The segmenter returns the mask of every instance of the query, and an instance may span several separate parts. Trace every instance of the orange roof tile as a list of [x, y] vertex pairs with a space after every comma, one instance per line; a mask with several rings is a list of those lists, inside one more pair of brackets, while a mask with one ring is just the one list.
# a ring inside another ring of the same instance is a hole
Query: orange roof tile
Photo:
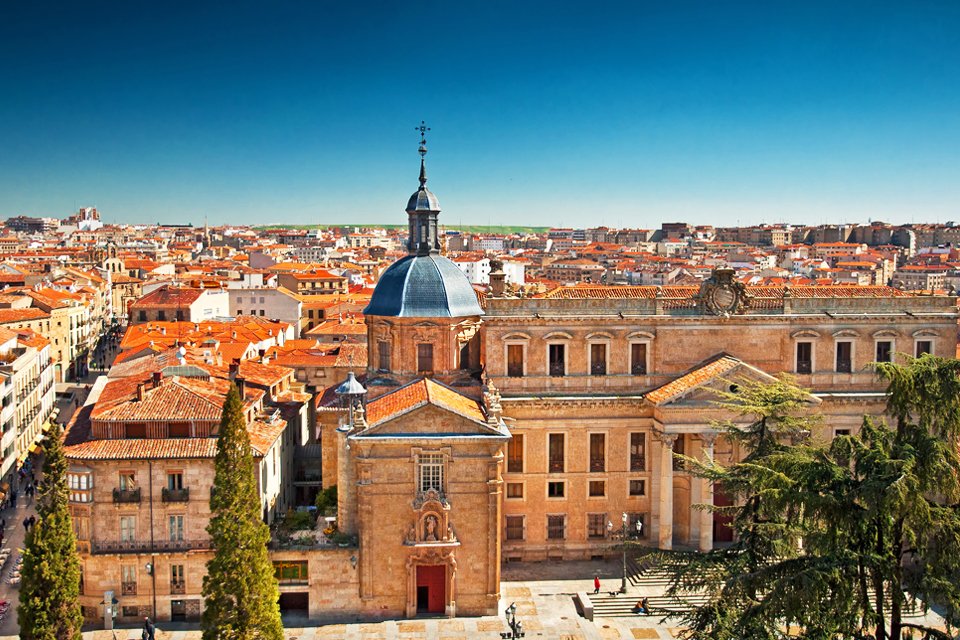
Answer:
[[422, 378], [368, 402], [366, 413], [367, 422], [371, 426], [389, 421], [415, 409], [431, 404], [476, 422], [485, 422], [485, 414], [479, 402], [429, 378]]
[[698, 366], [672, 381], [665, 384], [645, 394], [645, 398], [655, 405], [660, 405], [673, 399], [719, 376], [726, 374], [744, 363], [740, 360], [726, 354], [720, 354]]

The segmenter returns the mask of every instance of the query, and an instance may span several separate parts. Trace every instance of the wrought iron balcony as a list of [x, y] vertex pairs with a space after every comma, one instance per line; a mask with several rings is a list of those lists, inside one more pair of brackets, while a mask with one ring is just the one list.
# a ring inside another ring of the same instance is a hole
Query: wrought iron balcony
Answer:
[[603, 472], [605, 469], [605, 457], [592, 457], [590, 460], [590, 472]]
[[121, 585], [121, 595], [137, 595], [137, 586], [136, 582], [123, 582]]
[[91, 542], [91, 553], [96, 554], [113, 554], [136, 553], [165, 552], [182, 552], [194, 550], [205, 550], [210, 548], [210, 539], [196, 540], [173, 540], [159, 539], [152, 542], [148, 540], [108, 541], [96, 540]]
[[185, 594], [185, 581], [171, 581], [170, 586], [170, 595], [180, 595]]
[[132, 489], [123, 489], [115, 488], [113, 491], [113, 501], [116, 503], [141, 503], [141, 492], [140, 488]]
[[189, 487], [178, 489], [172, 489], [165, 487], [161, 491], [162, 502], [189, 502]]
[[564, 470], [564, 463], [563, 459], [551, 459], [549, 462], [549, 472], [554, 473], [562, 473]]

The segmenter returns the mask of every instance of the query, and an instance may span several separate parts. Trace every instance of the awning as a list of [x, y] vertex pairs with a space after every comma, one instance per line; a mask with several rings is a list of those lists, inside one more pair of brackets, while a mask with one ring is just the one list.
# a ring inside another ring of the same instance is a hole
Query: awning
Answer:
[[29, 451], [23, 451], [18, 458], [18, 464], [21, 465], [25, 462], [29, 454]]
[[31, 454], [36, 453], [39, 449], [39, 444], [35, 442], [35, 443], [31, 444], [28, 449], [28, 453]]
[[50, 429], [52, 426], [51, 420], [50, 422], [49, 420], [43, 424], [42, 431], [43, 433], [47, 433]]

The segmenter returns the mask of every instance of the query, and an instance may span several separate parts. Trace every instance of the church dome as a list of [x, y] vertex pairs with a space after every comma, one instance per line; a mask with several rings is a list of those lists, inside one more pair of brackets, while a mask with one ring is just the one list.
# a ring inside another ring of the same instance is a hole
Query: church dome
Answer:
[[364, 314], [374, 316], [433, 318], [438, 317], [463, 317], [483, 315], [474, 290], [466, 275], [450, 260], [438, 254], [409, 255], [397, 261], [382, 274]]
[[440, 207], [439, 202], [436, 196], [429, 190], [425, 186], [421, 186], [415, 193], [410, 196], [406, 209], [408, 213], [419, 211], [431, 211], [440, 212]]

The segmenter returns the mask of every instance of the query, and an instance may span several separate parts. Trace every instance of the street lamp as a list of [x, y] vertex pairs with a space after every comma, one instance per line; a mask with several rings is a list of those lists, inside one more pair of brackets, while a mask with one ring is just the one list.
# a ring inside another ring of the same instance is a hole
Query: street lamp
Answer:
[[153, 562], [148, 562], [145, 566], [146, 570], [151, 577], [152, 583], [153, 618], [155, 621], [157, 616], [156, 583], [155, 566]]
[[[627, 571], [626, 557], [627, 547], [627, 526], [628, 516], [626, 512], [623, 512], [621, 518], [622, 525], [619, 536], [621, 540], [622, 548], [622, 575], [621, 586], [619, 591], [621, 594], [626, 593]], [[614, 524], [608, 520], [607, 527], [608, 534], [613, 538], [614, 536], [613, 530]], [[641, 525], [638, 520], [638, 534]]]
[[504, 640], [514, 640], [525, 637], [525, 633], [523, 630], [522, 623], [516, 620], [516, 607], [515, 603], [511, 603], [505, 612], [507, 623], [510, 628], [510, 632], [501, 632], [500, 635]]

